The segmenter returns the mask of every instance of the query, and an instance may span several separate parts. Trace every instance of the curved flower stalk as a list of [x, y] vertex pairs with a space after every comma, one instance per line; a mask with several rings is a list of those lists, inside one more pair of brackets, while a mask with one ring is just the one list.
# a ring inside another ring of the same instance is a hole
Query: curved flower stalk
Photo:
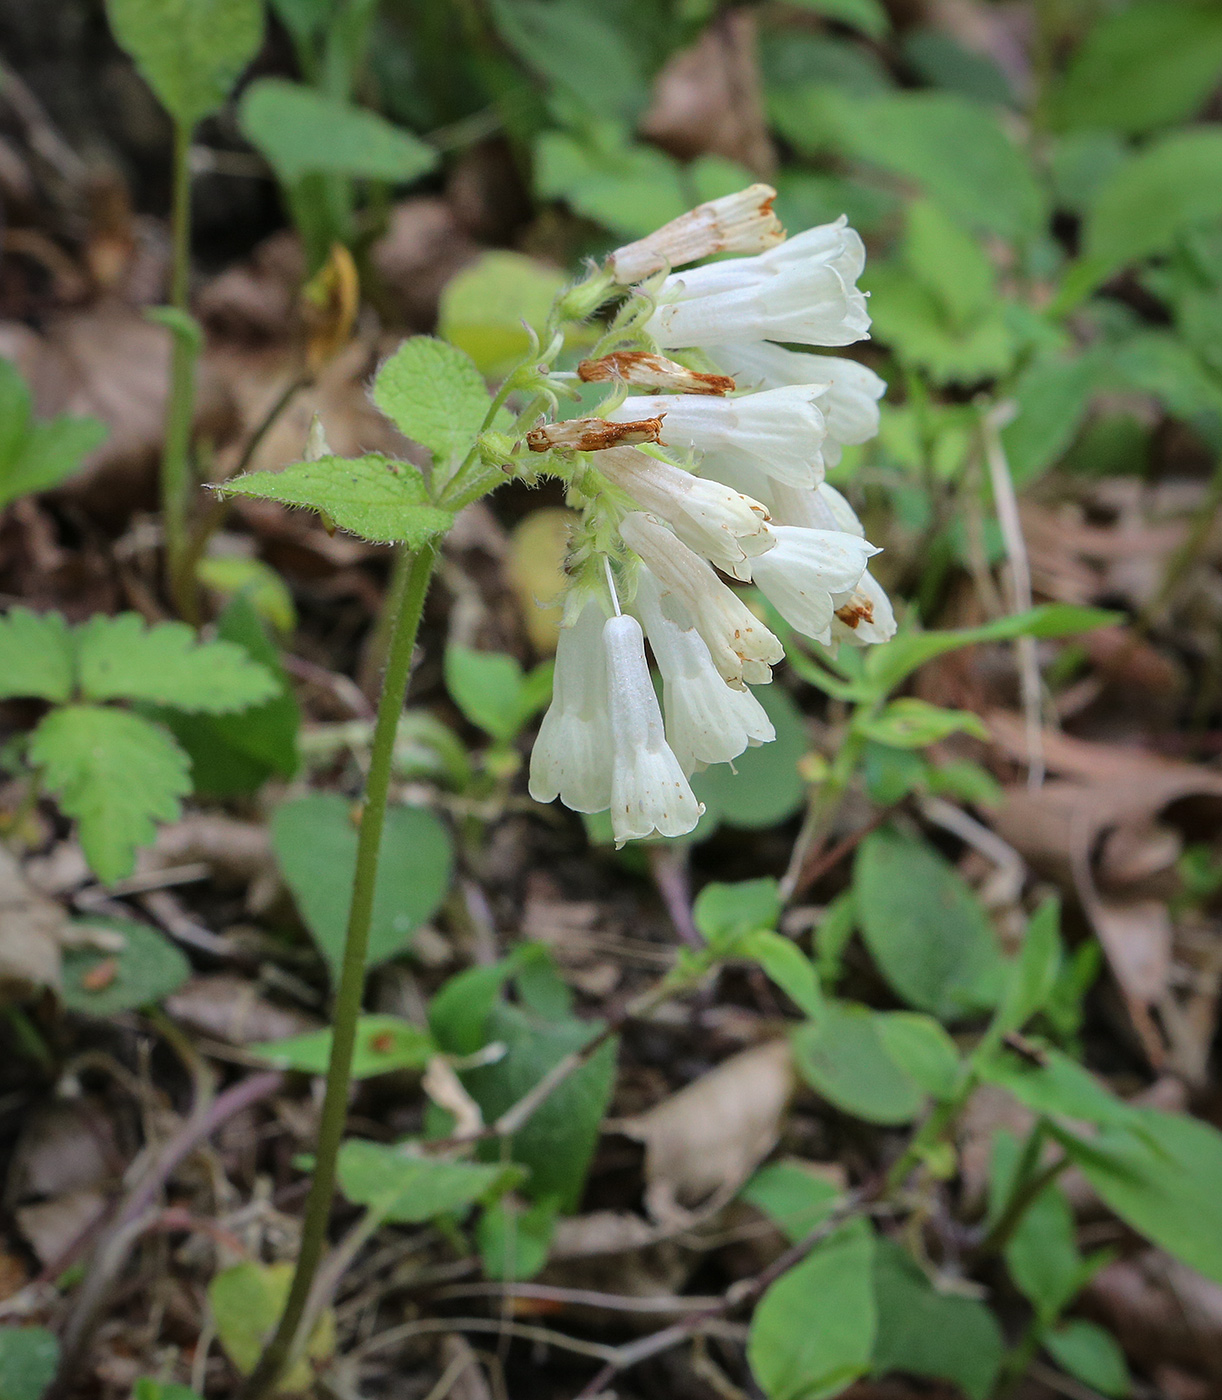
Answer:
[[[868, 335], [869, 317], [856, 281], [865, 263], [862, 241], [843, 219], [783, 241], [764, 186], [697, 210], [611, 255], [604, 267], [567, 294], [566, 306], [584, 311], [637, 282], [597, 350], [569, 379], [608, 386], [610, 395], [598, 416], [538, 426], [524, 440], [539, 469], [567, 481], [570, 505], [580, 512], [567, 563], [571, 584], [557, 653], [555, 694], [531, 758], [530, 792], [539, 801], [559, 799], [580, 812], [609, 810], [616, 844], [653, 835], [680, 836], [694, 828], [701, 810], [688, 776], [775, 738], [773, 726], [751, 687], [769, 683], [785, 648], [745, 598], [727, 582], [752, 583], [794, 630], [826, 645], [883, 641], [895, 630], [890, 603], [866, 567], [876, 553], [847, 501], [824, 481], [825, 465], [876, 432], [883, 381], [854, 360], [786, 349], [779, 342], [842, 347]], [[728, 250], [747, 254], [674, 273], [669, 268]], [[648, 675], [646, 638], [663, 679], [661, 708]], [[566, 375], [548, 380], [557, 393]]]

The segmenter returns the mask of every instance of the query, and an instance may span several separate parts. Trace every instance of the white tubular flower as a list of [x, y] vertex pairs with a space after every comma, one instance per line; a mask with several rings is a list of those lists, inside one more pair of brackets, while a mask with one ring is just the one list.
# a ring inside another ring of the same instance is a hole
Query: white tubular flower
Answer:
[[715, 574], [712, 568], [653, 517], [642, 513], [631, 513], [620, 523], [620, 535], [640, 557], [662, 584], [665, 611], [683, 627], [694, 626], [709, 649], [716, 670], [729, 685], [741, 691], [746, 683], [765, 684], [771, 681], [771, 666], [783, 660], [784, 648], [776, 637]]
[[704, 809], [695, 797], [680, 764], [666, 742], [662, 717], [649, 673], [641, 627], [635, 617], [624, 615], [610, 618], [603, 626], [602, 634], [608, 689], [613, 762], [610, 804], [612, 826], [617, 848], [630, 839], [658, 834], [673, 837], [692, 831]]
[[814, 384], [827, 388], [819, 403], [826, 421], [826, 439], [822, 448], [825, 461], [831, 467], [840, 461], [843, 446], [862, 444], [877, 434], [879, 427], [878, 400], [886, 393], [886, 382], [866, 366], [850, 359], [793, 351], [765, 342], [720, 345], [710, 351], [715, 362], [736, 378], [742, 389], [771, 389], [784, 386]]
[[718, 476], [718, 466], [746, 466], [768, 477], [803, 486], [813, 486], [823, 479], [823, 464], [820, 450], [825, 431], [822, 409], [815, 403], [822, 391], [816, 386], [793, 386], [732, 398], [680, 395], [630, 397], [608, 417], [618, 423], [664, 415], [662, 434], [665, 444], [704, 453], [706, 472]]
[[897, 625], [891, 603], [885, 591], [867, 569], [850, 595], [836, 598], [837, 605], [831, 626], [831, 638], [833, 642], [845, 641], [856, 646], [879, 644], [890, 640], [895, 634]]
[[602, 631], [605, 615], [597, 602], [589, 601], [571, 626], [562, 627], [557, 645], [552, 704], [544, 718], [531, 755], [529, 792], [536, 801], [547, 803], [559, 796], [570, 809], [586, 813], [606, 810], [611, 800], [612, 779], [611, 732]]
[[722, 252], [759, 253], [781, 243], [787, 235], [772, 207], [777, 191], [766, 184], [757, 184], [736, 193], [704, 203], [669, 222], [645, 238], [619, 248], [608, 257], [606, 266], [620, 285], [627, 286], [661, 270], [679, 266]]
[[846, 345], [867, 336], [870, 322], [864, 296], [854, 285], [864, 266], [864, 246], [843, 217], [835, 223], [814, 228], [761, 255], [711, 264], [666, 278], [658, 295], [658, 307], [646, 328], [663, 346], [709, 346], [742, 341], [774, 340], [819, 345]]
[[748, 558], [773, 546], [766, 527], [769, 516], [765, 507], [753, 499], [719, 483], [703, 479], [633, 448], [614, 448], [600, 455], [595, 465], [644, 509], [660, 516], [670, 524], [682, 542], [732, 576], [744, 582], [750, 578]]
[[635, 606], [643, 622], [663, 679], [666, 738], [685, 773], [690, 774], [710, 764], [731, 761], [749, 747], [773, 741], [775, 730], [765, 711], [750, 690], [738, 691], [727, 685], [715, 668], [708, 648], [695, 629], [683, 629], [664, 615], [661, 602], [661, 587], [650, 570], [641, 567]]
[[842, 531], [864, 538], [865, 530], [846, 498], [835, 488], [824, 482], [814, 489], [797, 488], [780, 483], [773, 483], [769, 504], [776, 524], [795, 526], [811, 529]]
[[849, 595], [862, 577], [868, 559], [879, 551], [858, 536], [837, 530], [810, 529], [792, 526], [773, 526], [770, 531], [777, 537], [777, 547], [753, 561], [753, 579], [776, 609], [799, 632], [821, 642], [829, 642], [837, 595]]

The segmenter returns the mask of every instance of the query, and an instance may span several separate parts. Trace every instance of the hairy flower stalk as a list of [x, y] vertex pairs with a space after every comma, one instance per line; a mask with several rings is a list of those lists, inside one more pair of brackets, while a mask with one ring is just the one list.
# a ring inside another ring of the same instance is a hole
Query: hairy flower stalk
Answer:
[[[786, 240], [771, 211], [772, 190], [757, 186], [700, 208], [615, 253], [566, 297], [574, 305], [637, 283], [597, 353], [580, 364], [575, 378], [613, 391], [599, 416], [543, 424], [527, 433], [524, 443], [569, 483], [569, 502], [582, 513], [569, 554], [570, 589], [557, 653], [555, 692], [531, 759], [531, 796], [586, 812], [609, 810], [615, 842], [690, 832], [703, 810], [687, 778], [776, 737], [767, 713], [750, 688], [769, 683], [785, 649], [747, 598], [728, 583], [753, 584], [793, 630], [826, 645], [885, 642], [896, 628], [890, 602], [866, 567], [876, 550], [845, 498], [823, 481], [826, 467], [877, 432], [884, 381], [856, 360], [785, 348], [781, 343], [846, 346], [868, 335], [866, 300], [855, 284], [864, 266], [864, 246], [844, 218]], [[649, 680], [646, 639], [662, 678], [662, 707]], [[747, 254], [674, 272], [670, 270], [727, 251]]]

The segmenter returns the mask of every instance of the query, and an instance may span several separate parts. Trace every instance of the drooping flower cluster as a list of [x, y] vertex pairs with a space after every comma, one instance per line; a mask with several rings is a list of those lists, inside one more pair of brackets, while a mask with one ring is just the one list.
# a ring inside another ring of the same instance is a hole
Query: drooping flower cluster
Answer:
[[[571, 581], [557, 652], [554, 696], [531, 756], [530, 794], [587, 813], [609, 810], [616, 841], [690, 832], [703, 810], [688, 781], [694, 772], [775, 738], [773, 725], [749, 687], [768, 683], [784, 652], [781, 642], [722, 576], [755, 586], [794, 630], [823, 644], [884, 642], [896, 627], [889, 601], [866, 567], [875, 550], [844, 496], [824, 482], [825, 467], [877, 432], [884, 381], [854, 360], [786, 349], [781, 343], [841, 347], [868, 336], [867, 300], [855, 285], [865, 263], [862, 241], [843, 219], [787, 239], [771, 209], [773, 190], [755, 187], [695, 210], [610, 257], [602, 274], [606, 288], [638, 283], [610, 335], [608, 351], [579, 365], [580, 380], [614, 387], [601, 416], [547, 425], [532, 433], [529, 446], [564, 457], [571, 503], [583, 512], [568, 564]], [[675, 273], [671, 268], [726, 251], [747, 254]], [[662, 677], [661, 707], [648, 671], [646, 637]], [[687, 355], [690, 365], [669, 359], [664, 349]]]

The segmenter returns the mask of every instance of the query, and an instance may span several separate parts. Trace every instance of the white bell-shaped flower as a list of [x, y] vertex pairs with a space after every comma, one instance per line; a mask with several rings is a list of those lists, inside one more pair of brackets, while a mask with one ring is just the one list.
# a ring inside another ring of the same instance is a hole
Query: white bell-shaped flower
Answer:
[[642, 566], [638, 576], [638, 588], [634, 606], [644, 625], [663, 680], [663, 704], [667, 740], [685, 773], [689, 774], [711, 764], [731, 761], [749, 746], [757, 746], [775, 739], [775, 730], [765, 710], [749, 689], [740, 691], [728, 686], [715, 668], [708, 648], [695, 629], [683, 629], [663, 613], [660, 584], [651, 571]]
[[735, 578], [749, 580], [748, 557], [771, 547], [772, 541], [766, 530], [768, 511], [760, 503], [715, 481], [709, 481], [634, 448], [612, 448], [598, 455], [596, 467], [644, 508], [664, 518], [683, 542]]
[[717, 671], [729, 685], [742, 691], [746, 683], [765, 684], [771, 681], [771, 666], [783, 660], [784, 648], [776, 637], [716, 575], [710, 565], [683, 544], [670, 530], [650, 515], [634, 511], [620, 523], [620, 534], [662, 584], [662, 610], [683, 628], [694, 627], [707, 645]]
[[863, 575], [868, 559], [879, 551], [858, 536], [837, 530], [810, 529], [792, 526], [773, 526], [770, 531], [778, 538], [776, 547], [753, 562], [753, 580], [785, 620], [799, 632], [821, 642], [829, 641], [837, 596], [851, 593]]
[[809, 229], [755, 256], [721, 260], [675, 274], [664, 285], [659, 301], [681, 300], [760, 285], [798, 267], [826, 266], [833, 269], [847, 287], [853, 288], [865, 266], [865, 248], [859, 235], [847, 223], [847, 216], [842, 215], [838, 220]]
[[617, 848], [629, 839], [658, 835], [674, 837], [693, 830], [704, 808], [696, 798], [676, 756], [666, 742], [663, 721], [645, 657], [643, 632], [635, 617], [624, 615], [610, 618], [602, 627], [610, 714], [612, 761], [610, 813]]
[[825, 419], [826, 437], [821, 449], [827, 466], [839, 464], [844, 446], [862, 444], [877, 434], [880, 420], [878, 401], [886, 392], [886, 382], [866, 366], [852, 359], [794, 351], [766, 342], [719, 345], [709, 351], [713, 360], [735, 378], [740, 390], [766, 390], [786, 386], [810, 384], [823, 386], [827, 391], [818, 400]]
[[609, 417], [620, 424], [643, 418], [663, 417], [661, 435], [666, 445], [703, 453], [703, 467], [709, 475], [720, 475], [720, 466], [747, 467], [764, 476], [802, 486], [813, 486], [823, 479], [823, 463], [820, 450], [825, 431], [823, 415], [817, 401], [822, 391], [815, 386], [788, 387], [729, 398], [686, 395], [637, 396], [628, 398]]
[[833, 643], [843, 641], [858, 646], [879, 644], [890, 640], [895, 634], [897, 626], [892, 606], [885, 590], [867, 569], [848, 597], [842, 595], [836, 598], [836, 606], [831, 625], [831, 639]]
[[774, 524], [797, 526], [810, 529], [839, 530], [864, 538], [865, 530], [846, 498], [835, 488], [824, 482], [814, 489], [797, 488], [780, 483], [773, 483], [769, 502]]
[[610, 719], [602, 628], [606, 615], [597, 602], [589, 600], [571, 626], [561, 627], [557, 646], [552, 701], [543, 721], [531, 755], [529, 792], [536, 801], [548, 803], [558, 796], [571, 810], [590, 813], [606, 810], [611, 800], [612, 776]]

